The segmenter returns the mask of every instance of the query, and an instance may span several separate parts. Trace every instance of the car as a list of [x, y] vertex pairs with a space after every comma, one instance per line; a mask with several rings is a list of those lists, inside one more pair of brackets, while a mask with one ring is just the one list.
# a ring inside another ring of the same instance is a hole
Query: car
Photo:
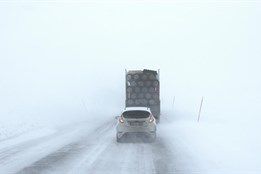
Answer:
[[118, 119], [116, 127], [116, 140], [117, 142], [121, 142], [123, 137], [127, 135], [135, 134], [136, 135], [144, 135], [150, 139], [150, 140], [155, 141], [156, 137], [157, 126], [156, 125], [156, 121], [152, 113], [149, 108], [145, 107], [126, 107], [123, 111], [121, 115]]

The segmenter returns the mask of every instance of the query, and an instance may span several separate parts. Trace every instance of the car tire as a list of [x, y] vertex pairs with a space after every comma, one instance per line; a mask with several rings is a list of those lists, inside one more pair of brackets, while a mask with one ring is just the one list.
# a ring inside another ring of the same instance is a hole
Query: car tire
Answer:
[[116, 133], [116, 142], [119, 143], [121, 142], [121, 137], [120, 139]]
[[156, 120], [156, 124], [159, 124], [160, 122], [160, 118], [157, 118]]
[[151, 135], [150, 141], [153, 142], [155, 142], [157, 137], [156, 133], [152, 134], [154, 135]]

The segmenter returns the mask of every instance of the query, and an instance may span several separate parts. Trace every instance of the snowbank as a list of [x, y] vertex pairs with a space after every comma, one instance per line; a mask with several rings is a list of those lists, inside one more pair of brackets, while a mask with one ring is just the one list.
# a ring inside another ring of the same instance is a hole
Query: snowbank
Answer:
[[14, 122], [1, 122], [0, 127], [0, 141], [4, 141], [3, 140], [16, 137], [20, 135], [42, 127], [38, 123], [32, 122], [16, 122], [12, 121]]
[[223, 122], [224, 123], [199, 122], [187, 120], [173, 120], [169, 119], [167, 124], [163, 119], [163, 123], [159, 127], [159, 131], [169, 142], [167, 143], [174, 152], [177, 145], [183, 145], [184, 152], [180, 154], [180, 158], [187, 153], [196, 164], [193, 169], [194, 172], [201, 171], [209, 173], [213, 172], [218, 173], [248, 173], [261, 172], [261, 166], [258, 164], [261, 160], [261, 149], [260, 151], [261, 144], [259, 132], [261, 132], [261, 128], [259, 127], [248, 124], [234, 124]]

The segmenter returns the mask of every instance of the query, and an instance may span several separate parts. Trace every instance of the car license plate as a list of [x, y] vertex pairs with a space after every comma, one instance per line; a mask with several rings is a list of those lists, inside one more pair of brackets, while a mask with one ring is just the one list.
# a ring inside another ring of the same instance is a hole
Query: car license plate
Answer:
[[143, 126], [143, 122], [129, 122], [130, 126]]

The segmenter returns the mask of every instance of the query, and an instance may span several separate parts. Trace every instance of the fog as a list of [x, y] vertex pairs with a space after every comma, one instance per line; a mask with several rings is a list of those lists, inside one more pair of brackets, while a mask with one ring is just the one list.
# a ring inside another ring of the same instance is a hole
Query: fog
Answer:
[[[124, 82], [125, 69], [160, 69], [162, 114], [175, 113], [172, 116], [178, 119], [187, 119], [196, 121], [201, 98], [204, 95], [201, 121], [214, 122], [243, 122], [256, 123], [260, 121], [261, 87], [260, 71], [261, 59], [261, 26], [260, 19], [261, 15], [260, 2], [235, 1], [225, 2], [212, 1], [188, 2], [172, 1], [160, 3], [156, 1], [128, 2], [58, 1], [54, 2], [34, 1], [1, 1], [0, 6], [0, 120], [9, 123], [27, 120], [59, 125], [89, 119], [108, 117], [114, 118], [124, 107], [125, 97]], [[173, 97], [176, 101], [173, 106]]]

